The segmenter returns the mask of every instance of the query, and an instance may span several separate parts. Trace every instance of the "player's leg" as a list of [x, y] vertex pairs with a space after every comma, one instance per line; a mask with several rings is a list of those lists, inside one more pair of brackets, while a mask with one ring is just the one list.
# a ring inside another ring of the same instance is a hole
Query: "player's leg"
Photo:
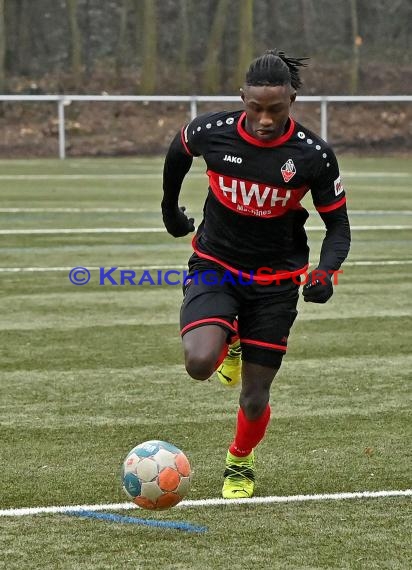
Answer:
[[254, 449], [263, 440], [270, 418], [271, 412], [269, 402], [270, 388], [279, 368], [280, 364], [272, 367], [264, 366], [243, 360], [242, 369], [242, 388], [240, 393], [235, 435], [227, 453], [222, 494], [224, 498], [247, 498], [253, 496], [255, 483], [255, 464]]
[[297, 287], [286, 284], [272, 294], [270, 289], [258, 292], [254, 303], [247, 303], [241, 308], [239, 316], [239, 333], [243, 352], [242, 382], [234, 441], [229, 448], [226, 461], [225, 479], [222, 493], [225, 498], [248, 497], [253, 495], [255, 470], [254, 457], [254, 449], [264, 437], [270, 418], [270, 407], [269, 403], [270, 389], [287, 348], [287, 337], [297, 314], [296, 307], [298, 296]]
[[200, 380], [206, 380], [212, 375], [227, 352], [227, 339], [228, 333], [223, 327], [216, 325], [209, 325], [191, 329], [185, 333], [182, 339], [183, 344], [186, 370], [192, 378]]
[[233, 293], [230, 283], [222, 284], [218, 282], [209, 283], [207, 279], [202, 279], [202, 272], [197, 272], [196, 279], [189, 276], [188, 284], [184, 288], [184, 299], [182, 305], [180, 318], [181, 326], [181, 333], [184, 351], [186, 369], [189, 375], [196, 379], [205, 380], [209, 378], [225, 358], [230, 341], [237, 333], [237, 329], [234, 323], [237, 312], [238, 303]]

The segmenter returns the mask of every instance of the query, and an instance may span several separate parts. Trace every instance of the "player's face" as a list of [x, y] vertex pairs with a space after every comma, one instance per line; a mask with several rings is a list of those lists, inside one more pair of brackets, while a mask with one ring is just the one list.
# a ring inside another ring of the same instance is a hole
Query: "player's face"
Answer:
[[245, 130], [252, 136], [263, 141], [268, 141], [278, 138], [284, 133], [290, 110], [291, 105], [297, 95], [290, 85], [283, 85], [281, 86], [245, 86], [241, 91], [241, 96], [245, 106], [246, 117]]

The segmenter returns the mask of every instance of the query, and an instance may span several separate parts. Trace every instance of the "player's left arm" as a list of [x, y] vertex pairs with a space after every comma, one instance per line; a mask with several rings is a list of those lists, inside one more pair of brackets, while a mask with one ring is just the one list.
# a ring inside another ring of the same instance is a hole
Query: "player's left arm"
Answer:
[[333, 295], [333, 286], [332, 281], [333, 273], [339, 269], [349, 252], [351, 239], [350, 225], [347, 213], [345, 192], [341, 180], [336, 158], [332, 150], [328, 149], [328, 158], [322, 161], [319, 171], [312, 184], [312, 197], [315, 206], [326, 227], [326, 232], [321, 249], [319, 262], [317, 268], [308, 275], [307, 282], [303, 288], [303, 295], [306, 302], [325, 303]]

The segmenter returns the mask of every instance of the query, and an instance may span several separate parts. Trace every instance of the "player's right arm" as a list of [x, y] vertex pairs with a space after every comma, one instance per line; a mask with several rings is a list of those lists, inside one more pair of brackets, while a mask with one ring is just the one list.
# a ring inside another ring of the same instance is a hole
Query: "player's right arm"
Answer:
[[178, 133], [173, 140], [170, 146], [165, 159], [163, 174], [163, 197], [161, 205], [164, 224], [168, 232], [175, 237], [182, 237], [195, 230], [193, 218], [188, 218], [185, 214], [185, 206], [179, 207], [179, 197], [183, 181], [192, 164], [193, 157], [203, 155], [208, 146], [207, 128], [204, 128], [205, 123], [211, 118], [212, 114], [206, 114], [195, 118]]
[[188, 218], [185, 213], [185, 206], [179, 207], [179, 197], [183, 181], [192, 164], [193, 158], [202, 154], [203, 139], [204, 139], [201, 127], [202, 117], [196, 118], [176, 135], [170, 146], [165, 159], [163, 174], [163, 197], [161, 205], [164, 224], [168, 232], [175, 237], [182, 237], [195, 230], [193, 218]]
[[179, 207], [178, 201], [181, 188], [184, 178], [192, 164], [193, 158], [186, 150], [183, 145], [181, 133], [178, 133], [173, 140], [166, 155], [163, 172], [163, 198], [161, 203], [162, 215], [164, 224], [168, 232], [175, 237], [181, 237], [186, 235], [190, 232], [194, 231], [194, 219], [186, 216], [184, 207]]

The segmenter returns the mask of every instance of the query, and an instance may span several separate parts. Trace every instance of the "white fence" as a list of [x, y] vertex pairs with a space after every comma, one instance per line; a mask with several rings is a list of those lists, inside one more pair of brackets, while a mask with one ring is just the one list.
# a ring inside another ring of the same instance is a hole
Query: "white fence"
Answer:
[[[93, 95], [0, 95], [0, 101], [17, 101], [38, 102], [45, 101], [57, 103], [58, 123], [59, 158], [65, 159], [65, 118], [64, 107], [74, 101], [105, 102], [186, 102], [190, 107], [190, 114], [193, 119], [198, 113], [198, 102], [239, 102], [239, 96], [175, 96], [161, 95], [157, 96], [103, 95], [99, 96]], [[298, 96], [298, 102], [320, 103], [321, 137], [327, 141], [328, 129], [328, 102], [345, 102], [343, 103], [360, 102], [372, 103], [377, 102], [412, 102], [412, 95], [384, 96]]]

